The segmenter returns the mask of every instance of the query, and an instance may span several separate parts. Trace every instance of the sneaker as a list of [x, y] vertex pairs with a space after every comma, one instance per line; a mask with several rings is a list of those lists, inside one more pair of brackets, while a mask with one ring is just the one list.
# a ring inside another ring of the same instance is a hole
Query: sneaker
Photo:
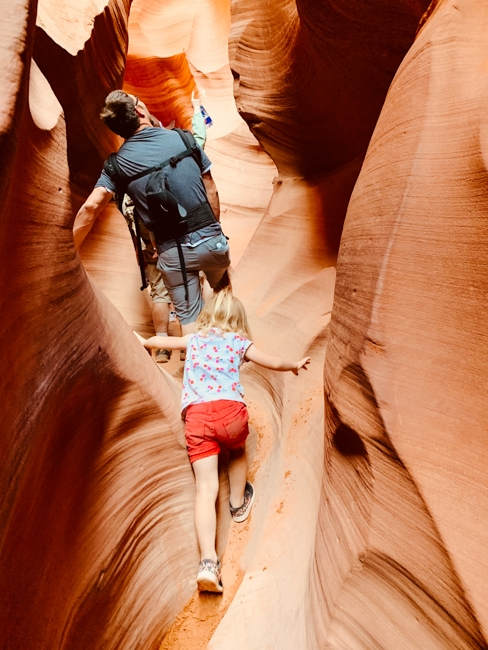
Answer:
[[170, 360], [171, 356], [171, 350], [163, 349], [158, 349], [160, 350], [156, 350], [155, 357], [156, 362], [159, 363], [166, 363]]
[[239, 507], [235, 508], [229, 504], [231, 514], [234, 521], [239, 523], [245, 521], [249, 515], [252, 506], [255, 498], [255, 494], [253, 485], [248, 481], [246, 481], [244, 496], [244, 500], [243, 504]]
[[197, 578], [197, 584], [200, 592], [204, 592], [223, 593], [223, 587], [221, 577], [221, 564], [219, 560], [215, 561], [208, 559], [203, 559], [200, 563]]

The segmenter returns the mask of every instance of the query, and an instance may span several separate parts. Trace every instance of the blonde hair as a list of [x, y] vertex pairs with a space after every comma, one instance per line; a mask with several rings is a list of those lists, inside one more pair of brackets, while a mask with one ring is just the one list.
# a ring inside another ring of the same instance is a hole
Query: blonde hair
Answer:
[[195, 326], [195, 331], [207, 335], [211, 328], [217, 328], [225, 332], [235, 332], [251, 340], [251, 335], [246, 312], [243, 304], [239, 299], [234, 296], [230, 287], [226, 287], [213, 295], [206, 303], [197, 320]]

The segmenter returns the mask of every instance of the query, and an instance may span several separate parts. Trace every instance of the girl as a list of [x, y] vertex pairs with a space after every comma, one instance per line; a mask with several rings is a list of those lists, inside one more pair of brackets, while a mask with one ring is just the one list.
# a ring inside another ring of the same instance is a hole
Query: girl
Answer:
[[248, 465], [245, 444], [248, 433], [248, 412], [243, 398], [244, 392], [240, 382], [239, 369], [243, 361], [248, 360], [266, 368], [279, 371], [292, 371], [295, 375], [310, 362], [310, 357], [295, 361], [281, 359], [258, 350], [251, 340], [245, 309], [240, 300], [233, 296], [231, 288], [227, 287], [212, 296], [205, 305], [196, 322], [194, 333], [181, 337], [169, 337], [162, 340], [157, 335], [146, 340], [137, 335], [147, 349], [159, 349], [164, 344], [166, 348], [187, 350], [183, 376], [182, 415], [185, 421], [185, 433], [189, 457], [196, 480], [195, 526], [201, 557], [197, 578], [198, 590], [222, 593], [221, 566], [215, 547], [216, 535], [216, 502], [219, 487], [218, 470], [218, 455], [222, 446], [229, 451], [230, 512], [235, 522], [242, 522], [248, 517], [255, 497], [253, 485], [247, 480]]

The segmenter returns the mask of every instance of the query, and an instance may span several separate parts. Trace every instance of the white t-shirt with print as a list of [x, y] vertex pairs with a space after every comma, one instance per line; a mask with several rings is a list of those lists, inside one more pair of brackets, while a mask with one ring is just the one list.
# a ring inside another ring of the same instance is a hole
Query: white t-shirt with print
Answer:
[[193, 404], [224, 399], [244, 402], [244, 391], [240, 381], [240, 374], [239, 370], [244, 358], [246, 351], [253, 342], [235, 332], [224, 332], [217, 328], [212, 328], [205, 336], [198, 332], [191, 335], [187, 348], [183, 379], [182, 410]]

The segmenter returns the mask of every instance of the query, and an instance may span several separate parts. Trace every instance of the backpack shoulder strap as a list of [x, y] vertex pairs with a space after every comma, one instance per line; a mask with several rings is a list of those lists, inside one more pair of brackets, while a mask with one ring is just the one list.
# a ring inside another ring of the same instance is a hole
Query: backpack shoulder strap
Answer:
[[166, 160], [158, 164], [129, 177], [123, 177], [117, 161], [116, 153], [110, 154], [104, 164], [104, 170], [112, 179], [118, 187], [118, 193], [123, 194], [128, 184], [144, 176], [160, 170], [168, 165], [175, 167], [180, 160], [188, 156], [192, 155], [201, 169], [201, 163], [199, 153], [199, 148], [192, 134], [188, 131], [179, 128], [175, 128], [186, 147], [184, 151], [172, 156]]
[[122, 212], [122, 203], [127, 183], [124, 180], [117, 159], [116, 153], [111, 153], [104, 164], [104, 170], [114, 182], [117, 188], [116, 197], [119, 210]]
[[104, 164], [104, 170], [118, 186], [122, 181], [122, 174], [119, 166], [117, 160], [116, 153], [111, 153], [108, 157]]
[[188, 130], [175, 127], [173, 130], [177, 132], [185, 145], [186, 148], [192, 148], [198, 146], [194, 137], [192, 133]]
[[192, 132], [185, 129], [177, 128], [172, 129], [177, 132], [188, 150], [191, 150], [191, 154], [201, 170], [202, 166], [201, 158], [199, 151], [199, 147], [196, 141]]

